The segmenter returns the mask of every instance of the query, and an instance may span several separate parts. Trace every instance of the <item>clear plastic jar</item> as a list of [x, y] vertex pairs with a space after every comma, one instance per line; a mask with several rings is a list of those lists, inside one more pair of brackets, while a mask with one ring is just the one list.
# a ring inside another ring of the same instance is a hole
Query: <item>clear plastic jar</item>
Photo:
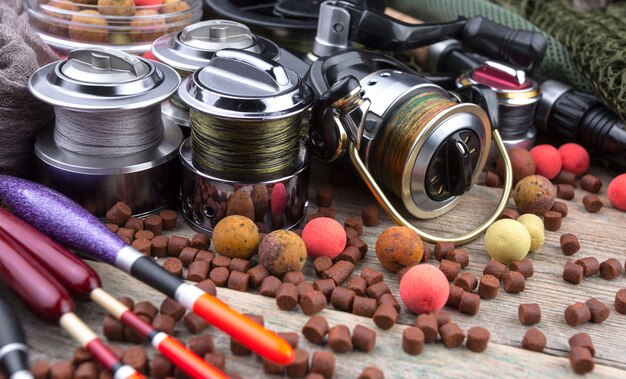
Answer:
[[29, 14], [31, 25], [45, 42], [62, 54], [78, 48], [85, 48], [97, 46], [113, 48], [131, 53], [141, 54], [150, 50], [152, 42], [163, 35], [177, 31], [200, 20], [202, 16], [202, 0], [24, 0], [24, 7]]

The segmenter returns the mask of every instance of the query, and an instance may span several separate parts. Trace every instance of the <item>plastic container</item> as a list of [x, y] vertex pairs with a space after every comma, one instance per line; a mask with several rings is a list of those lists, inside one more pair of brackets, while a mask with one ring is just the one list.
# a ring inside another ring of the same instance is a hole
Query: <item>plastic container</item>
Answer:
[[106, 47], [124, 51], [130, 53], [141, 54], [150, 50], [153, 41], [166, 34], [175, 32], [200, 20], [202, 16], [202, 0], [24, 0], [24, 7], [29, 15], [31, 25], [45, 42], [60, 53], [65, 55], [72, 50], [81, 48]]

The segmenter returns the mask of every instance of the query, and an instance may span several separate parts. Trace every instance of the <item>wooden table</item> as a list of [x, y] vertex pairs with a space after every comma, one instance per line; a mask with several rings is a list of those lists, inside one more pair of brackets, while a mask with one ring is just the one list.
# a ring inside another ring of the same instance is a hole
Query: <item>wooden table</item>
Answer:
[[[337, 355], [336, 378], [356, 378], [365, 366], [374, 365], [384, 370], [387, 378], [456, 377], [485, 377], [554, 378], [575, 376], [567, 358], [569, 337], [579, 331], [591, 334], [596, 350], [594, 377], [626, 378], [626, 316], [614, 312], [613, 303], [616, 290], [626, 287], [625, 275], [609, 282], [598, 276], [587, 278], [578, 286], [562, 281], [562, 270], [566, 261], [592, 255], [601, 261], [614, 257], [624, 262], [626, 215], [610, 207], [606, 195], [607, 174], [600, 172], [605, 184], [600, 195], [606, 206], [597, 214], [586, 213], [582, 204], [583, 190], [577, 188], [575, 200], [568, 201], [569, 214], [559, 232], [546, 232], [546, 244], [540, 251], [529, 255], [534, 263], [535, 274], [527, 281], [525, 292], [518, 294], [508, 294], [501, 290], [496, 299], [482, 300], [479, 313], [473, 317], [448, 308], [453, 320], [464, 330], [476, 325], [484, 326], [491, 331], [491, 342], [486, 353], [472, 353], [463, 346], [449, 350], [440, 342], [428, 345], [420, 356], [409, 356], [401, 350], [401, 334], [406, 325], [413, 325], [416, 316], [403, 308], [397, 325], [387, 331], [376, 328], [371, 319], [329, 309], [321, 313], [331, 324], [346, 324], [351, 328], [358, 323], [376, 329], [378, 334], [376, 348], [370, 353], [353, 352]], [[457, 208], [442, 217], [428, 221], [417, 221], [418, 225], [431, 232], [444, 233], [459, 233], [479, 224], [496, 204], [500, 190], [478, 185], [474, 187]], [[70, 358], [76, 344], [57, 326], [45, 324], [34, 317], [13, 297], [9, 296], [19, 313], [27, 333], [32, 359], [42, 358], [54, 361]], [[257, 293], [242, 293], [220, 288], [217, 295], [238, 311], [262, 314], [269, 329], [277, 331], [300, 331], [308, 318], [297, 309], [290, 312], [279, 311], [273, 299], [261, 296]], [[165, 297], [118, 270], [100, 263], [92, 263], [102, 277], [105, 289], [116, 295], [126, 295], [138, 300], [148, 300], [158, 305]], [[546, 334], [548, 342], [544, 354], [521, 350], [520, 344], [527, 327], [520, 324], [517, 313], [518, 305], [524, 303], [540, 303], [542, 310], [542, 320], [537, 326]], [[593, 297], [611, 306], [611, 316], [601, 324], [586, 323], [577, 327], [569, 327], [564, 320], [564, 311], [567, 305]], [[360, 215], [361, 208], [374, 203], [373, 198], [359, 181], [355, 179], [352, 185], [335, 189], [333, 206], [338, 210], [336, 218], [342, 222], [346, 217]], [[260, 362], [253, 356], [235, 357], [230, 354], [228, 337], [217, 329], [207, 331], [215, 338], [217, 349], [227, 355], [226, 373], [237, 373], [246, 378], [265, 378]], [[358, 264], [356, 274], [365, 266], [381, 270], [394, 295], [399, 299], [397, 277], [382, 268], [373, 251], [378, 234], [393, 224], [381, 211], [381, 224], [374, 228], [366, 228], [362, 238], [371, 247], [366, 258]], [[479, 277], [488, 258], [483, 245], [483, 239], [479, 239], [465, 246], [470, 254], [470, 263], [467, 269]], [[327, 179], [328, 168], [315, 163], [311, 183], [309, 213], [316, 213], [317, 207], [314, 203], [316, 189], [329, 186]], [[100, 334], [104, 312], [91, 303], [79, 304], [77, 312]], [[574, 257], [566, 257], [560, 252], [559, 237], [566, 232], [576, 233], [583, 247]], [[177, 229], [168, 233], [192, 237], [194, 233], [179, 217]], [[176, 337], [186, 341], [190, 336], [181, 322], [176, 325]], [[330, 349], [310, 344], [300, 335], [300, 346], [310, 351]], [[304, 271], [308, 281], [316, 280], [311, 262], [307, 262]], [[429, 263], [439, 265], [433, 257]]]

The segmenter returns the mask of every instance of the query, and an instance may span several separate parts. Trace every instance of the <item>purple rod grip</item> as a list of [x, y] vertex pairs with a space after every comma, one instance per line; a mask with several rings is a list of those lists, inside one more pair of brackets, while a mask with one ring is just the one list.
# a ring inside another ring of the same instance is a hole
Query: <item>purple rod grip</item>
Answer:
[[114, 265], [118, 251], [125, 246], [125, 242], [109, 230], [96, 218], [78, 204], [60, 193], [40, 184], [7, 175], [0, 175], [0, 197], [16, 215], [49, 236], [98, 260]]

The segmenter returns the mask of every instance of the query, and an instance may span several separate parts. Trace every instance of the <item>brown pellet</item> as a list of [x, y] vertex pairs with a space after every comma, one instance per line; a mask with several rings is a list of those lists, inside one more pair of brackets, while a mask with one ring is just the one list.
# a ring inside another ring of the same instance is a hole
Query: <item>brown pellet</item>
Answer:
[[425, 336], [422, 330], [416, 327], [408, 327], [403, 330], [402, 347], [404, 352], [410, 355], [417, 355], [423, 352], [425, 341]]
[[345, 227], [346, 239], [348, 240], [353, 238], [357, 238], [359, 237], [359, 233], [354, 229], [353, 228], [348, 226], [349, 227]]
[[110, 315], [106, 315], [103, 320], [102, 329], [103, 327], [103, 333], [106, 338], [112, 341], [124, 341], [124, 324]]
[[298, 348], [299, 337], [298, 333], [294, 332], [278, 332], [277, 335], [284, 340], [294, 349]]
[[388, 286], [385, 282], [379, 282], [367, 287], [366, 292], [368, 297], [377, 299], [381, 297], [383, 294], [391, 292]]
[[193, 236], [190, 242], [190, 246], [200, 250], [208, 250], [210, 246], [211, 242], [211, 240], [208, 234], [202, 233], [198, 233]]
[[163, 225], [163, 220], [161, 216], [157, 215], [150, 215], [143, 220], [143, 222], [145, 229], [151, 231], [155, 235], [159, 235], [162, 233]]
[[134, 236], [136, 232], [134, 229], [126, 228], [119, 228], [116, 234], [126, 242], [129, 244], [134, 240]]
[[576, 303], [569, 305], [566, 309], [564, 313], [564, 317], [567, 324], [571, 326], [576, 326], [588, 321], [591, 319], [591, 315], [589, 307], [584, 303], [580, 302], [576, 302]]
[[368, 246], [362, 239], [358, 238], [353, 238], [348, 240], [348, 246], [353, 246], [355, 247], [360, 251], [361, 255], [361, 259], [363, 259], [366, 255], [368, 250]]
[[220, 287], [224, 287], [227, 284], [230, 273], [226, 267], [217, 267], [213, 269], [212, 269], [209, 274], [209, 278], [214, 282], [216, 286]]
[[478, 285], [478, 281], [475, 275], [470, 272], [465, 272], [454, 279], [453, 284], [461, 288], [467, 292], [473, 292]]
[[186, 314], [183, 318], [183, 322], [188, 331], [192, 334], [198, 334], [205, 330], [205, 329], [209, 327], [209, 323], [199, 316], [192, 312]]
[[561, 249], [566, 256], [570, 256], [574, 254], [580, 250], [580, 244], [576, 235], [570, 233], [566, 233], [560, 236], [560, 243]]
[[592, 194], [588, 194], [583, 197], [583, 204], [586, 210], [590, 213], [596, 213], [600, 211], [603, 206], [603, 204], [601, 200], [597, 195]]
[[584, 270], [582, 266], [574, 263], [568, 260], [565, 264], [563, 272], [563, 278], [564, 280], [574, 284], [578, 284], [582, 282], [584, 275]]
[[488, 187], [499, 187], [500, 183], [500, 179], [496, 172], [491, 171], [487, 171], [485, 179], [485, 185]]
[[63, 360], [50, 365], [50, 372], [49, 370], [50, 379], [73, 379], [73, 373], [72, 364], [70, 360]]
[[485, 328], [478, 326], [474, 326], [469, 329], [467, 333], [466, 347], [473, 352], [483, 352], [487, 349], [490, 336], [490, 332]]
[[298, 297], [300, 303], [302, 299], [308, 292], [315, 291], [315, 290], [312, 284], [308, 282], [304, 281], [299, 283], [296, 286], [298, 290]]
[[249, 269], [246, 273], [249, 275], [249, 284], [250, 288], [255, 289], [259, 287], [263, 282], [265, 278], [269, 276], [269, 273], [266, 268], [262, 265], [259, 264]]
[[146, 239], [136, 239], [132, 242], [131, 246], [141, 253], [146, 256], [150, 256], [151, 254], [151, 244], [150, 240]]
[[187, 344], [190, 350], [200, 356], [204, 356], [205, 354], [215, 352], [215, 345], [213, 339], [211, 335], [206, 334], [200, 336], [192, 337], [188, 340]]
[[397, 271], [396, 273], [398, 281], [399, 282], [401, 281], [403, 277], [414, 265], [412, 265], [410, 266], [404, 267]]
[[223, 371], [225, 367], [225, 362], [226, 358], [224, 354], [218, 352], [214, 352], [212, 353], [208, 353], [204, 355], [204, 360], [210, 364]]
[[622, 274], [623, 270], [621, 263], [617, 259], [613, 258], [609, 258], [600, 264], [600, 277], [606, 280], [610, 280], [614, 279], [618, 277]]
[[35, 360], [37, 361], [33, 361], [30, 365], [30, 370], [34, 378], [35, 379], [47, 379], [49, 375], [50, 370], [50, 366], [48, 362], [44, 360]]
[[592, 371], [594, 367], [593, 357], [591, 353], [588, 348], [582, 347], [572, 347], [569, 352], [569, 359], [573, 370], [578, 374], [583, 374], [588, 373]]
[[568, 184], [573, 185], [575, 181], [576, 177], [577, 176], [573, 173], [569, 171], [565, 170], [561, 170], [560, 172], [554, 180], [556, 184]]
[[211, 265], [215, 257], [215, 253], [204, 250], [199, 250], [195, 257], [194, 261], [204, 261], [210, 264]]
[[164, 379], [173, 375], [174, 369], [174, 364], [170, 360], [166, 358], [160, 353], [153, 354], [149, 364], [151, 376], [157, 379]]
[[383, 281], [383, 277], [382, 273], [379, 272], [368, 267], [366, 267], [362, 269], [361, 273], [361, 277], [362, 277], [366, 280], [367, 286], [370, 286], [378, 282], [382, 282]]
[[135, 238], [137, 239], [141, 239], [152, 240], [155, 236], [156, 235], [152, 232], [148, 230], [140, 230], [135, 233]]
[[415, 323], [415, 327], [419, 328], [423, 333], [423, 339], [425, 343], [431, 343], [436, 341], [438, 334], [439, 325], [436, 316], [433, 314], [420, 314], [416, 319]]
[[344, 282], [351, 276], [355, 269], [355, 265], [347, 261], [337, 261], [333, 266], [326, 270], [322, 274], [322, 278], [327, 279], [333, 279], [338, 286]]
[[119, 226], [115, 224], [111, 223], [104, 223], [104, 226], [108, 229], [113, 233], [117, 233], [118, 229], [119, 231]]
[[132, 312], [138, 315], [143, 315], [150, 319], [151, 320], [157, 315], [158, 311], [157, 307], [150, 302], [146, 301], [136, 302]]
[[328, 269], [333, 265], [332, 261], [329, 257], [325, 256], [321, 256], [316, 258], [313, 260], [313, 265], [315, 272], [318, 277], [321, 277], [322, 273]]
[[456, 308], [458, 307], [461, 297], [464, 292], [461, 288], [454, 285], [454, 284], [450, 283], [450, 290], [448, 298], [446, 305]]
[[245, 316], [258, 324], [262, 326], [265, 326], [264, 319], [265, 318], [261, 315], [256, 314], [244, 313], [244, 317]]
[[555, 202], [551, 209], [549, 210], [553, 211], [558, 212], [562, 215], [563, 218], [567, 217], [568, 213], [568, 207], [566, 203], [558, 201], [555, 201]]
[[584, 277], [596, 275], [600, 270], [600, 262], [594, 257], [587, 257], [576, 260], [575, 263], [583, 268], [583, 273]]
[[511, 208], [506, 208], [500, 215], [498, 218], [499, 219], [508, 219], [517, 220], [517, 219], [520, 215], [517, 209]]
[[326, 379], [330, 379], [334, 376], [335, 368], [335, 358], [333, 354], [329, 352], [323, 351], [315, 351], [312, 356], [310, 368], [311, 373], [317, 373], [321, 375]]
[[579, 183], [582, 189], [583, 189], [591, 193], [596, 194], [599, 192], [602, 187], [602, 183], [603, 184], [601, 180], [595, 176], [590, 174], [586, 174], [581, 178]]
[[283, 365], [270, 361], [266, 359], [263, 359], [263, 372], [269, 375], [274, 375], [283, 376], [284, 374], [285, 369], [285, 365]]
[[600, 323], [604, 321], [609, 317], [610, 313], [610, 309], [607, 305], [596, 299], [592, 298], [586, 301], [585, 303], [588, 307], [590, 311], [591, 315], [590, 321], [596, 323]]
[[509, 271], [503, 275], [503, 288], [505, 292], [510, 293], [518, 293], [524, 291], [525, 287], [525, 279], [523, 275], [519, 272], [513, 271]]
[[297, 286], [297, 285], [305, 280], [304, 274], [300, 271], [292, 271], [284, 274], [283, 279], [283, 283], [291, 283]]
[[363, 221], [361, 217], [359, 216], [355, 216], [353, 217], [349, 217], [345, 219], [344, 224], [345, 227], [350, 227], [357, 231], [359, 237], [363, 234]]
[[216, 296], [217, 292], [217, 289], [215, 283], [210, 279], [206, 279], [202, 281], [195, 284], [195, 286], [199, 288], [205, 292], [210, 294], [214, 296]]
[[161, 212], [160, 212], [159, 216], [162, 218], [163, 224], [163, 229], [172, 229], [176, 227], [177, 216], [177, 212], [173, 210], [165, 210]]
[[199, 250], [196, 248], [190, 247], [186, 247], [181, 250], [181, 251], [178, 257], [181, 261], [184, 267], [189, 267], [190, 264], [194, 261]]
[[383, 304], [378, 307], [373, 316], [373, 320], [376, 325], [380, 328], [384, 330], [390, 329], [395, 323], [398, 317], [398, 313], [394, 307], [390, 304]]
[[365, 279], [359, 276], [353, 276], [348, 280], [347, 284], [347, 288], [353, 291], [354, 291], [357, 296], [364, 296], [366, 291], [367, 285]]
[[570, 184], [557, 184], [556, 188], [557, 192], [556, 197], [562, 199], [566, 200], [570, 200], [574, 199], [575, 195], [574, 187]]
[[230, 289], [238, 291], [245, 292], [248, 290], [249, 274], [238, 271], [232, 271], [229, 276], [227, 287]]
[[184, 315], [186, 311], [186, 309], [174, 299], [167, 297], [161, 304], [160, 309], [160, 313], [171, 316], [175, 321], [180, 321]]
[[469, 262], [469, 256], [466, 249], [458, 248], [454, 248], [456, 249], [451, 250], [446, 253], [445, 259], [451, 261], [461, 264], [461, 268], [464, 268], [468, 266]]
[[492, 299], [498, 296], [498, 292], [500, 288], [500, 281], [495, 276], [487, 274], [480, 278], [480, 283], [478, 287], [478, 295], [484, 299]]
[[444, 274], [448, 280], [448, 281], [452, 282], [459, 274], [461, 270], [461, 266], [459, 263], [447, 260], [448, 259], [442, 259], [439, 268]]
[[544, 213], [544, 226], [546, 230], [551, 231], [557, 231], [561, 228], [562, 224], [562, 217], [561, 213], [554, 211], [548, 211]]
[[495, 277], [500, 281], [501, 281], [503, 276], [506, 271], [506, 266], [502, 263], [492, 258], [491, 258], [485, 266], [483, 270], [483, 274], [486, 275], [491, 275]]
[[203, 281], [203, 280], [207, 279], [209, 272], [210, 266], [207, 262], [201, 261], [193, 261], [189, 266], [187, 276], [187, 280], [197, 282]]
[[375, 331], [362, 325], [358, 324], [353, 328], [352, 337], [352, 344], [355, 349], [365, 352], [369, 352], [374, 349], [376, 342], [376, 335], [377, 335]]
[[379, 214], [378, 207], [374, 205], [370, 205], [363, 208], [361, 214], [363, 225], [370, 227], [374, 227], [378, 225], [379, 221]]
[[310, 342], [314, 344], [322, 344], [329, 329], [328, 323], [326, 319], [320, 316], [312, 316], [302, 328], [302, 335]]
[[329, 188], [321, 188], [316, 191], [316, 200], [318, 207], [330, 207], [332, 206], [333, 194], [332, 190]]
[[347, 326], [343, 325], [337, 325], [329, 329], [328, 336], [328, 343], [330, 348], [336, 353], [346, 353], [352, 349], [352, 342], [349, 330]]
[[116, 225], [120, 225], [126, 222], [130, 216], [131, 216], [132, 212], [130, 208], [126, 203], [122, 202], [118, 202], [112, 206], [106, 213], [106, 217], [109, 222]]
[[289, 311], [294, 309], [298, 303], [298, 294], [296, 285], [292, 283], [281, 283], [276, 293], [276, 303], [279, 309], [286, 311]]
[[389, 293], [386, 293], [377, 299], [377, 303], [379, 306], [383, 304], [391, 304], [396, 310], [399, 314], [401, 307], [399, 303], [393, 294]]
[[570, 337], [568, 341], [570, 348], [578, 347], [582, 347], [587, 348], [590, 352], [592, 356], [595, 356], [595, 349], [591, 337], [586, 333], [582, 332], [574, 335]]
[[231, 258], [223, 255], [216, 255], [212, 260], [212, 266], [215, 267], [224, 267], [228, 269], [228, 266], [229, 268], [231, 262]]
[[287, 376], [290, 378], [304, 378], [308, 374], [309, 368], [309, 358], [308, 351], [304, 349], [295, 349], [294, 354], [294, 359], [292, 363], [287, 366]]
[[443, 311], [439, 311], [433, 312], [437, 319], [438, 327], [440, 327], [445, 324], [449, 322], [451, 322], [451, 315], [447, 312]]
[[244, 356], [249, 355], [253, 352], [241, 343], [232, 337], [230, 337], [230, 349], [231, 353], [235, 356]]
[[162, 267], [167, 271], [173, 275], [177, 277], [182, 277], [183, 273], [183, 266], [181, 261], [177, 258], [170, 257], [170, 258], [165, 259], [162, 263]]
[[246, 273], [250, 269], [251, 265], [250, 261], [248, 260], [243, 259], [239, 258], [232, 258], [228, 268], [230, 272], [235, 271]]
[[471, 315], [475, 315], [478, 311], [480, 307], [480, 299], [479, 295], [464, 291], [461, 296], [458, 306], [459, 312]]
[[323, 217], [331, 218], [335, 219], [337, 211], [334, 208], [330, 207], [319, 207], [318, 210], [318, 214], [322, 216]]
[[167, 256], [167, 249], [169, 237], [167, 236], [155, 236], [151, 241], [151, 254], [155, 257], [163, 257]]
[[335, 259], [338, 261], [344, 260], [349, 262], [355, 265], [359, 262], [362, 257], [362, 253], [361, 252], [357, 247], [351, 246], [346, 246], [346, 247], [343, 252], [339, 254], [339, 256]]
[[148, 360], [147, 356], [146, 351], [143, 347], [139, 346], [131, 346], [125, 350], [121, 357], [123, 363], [132, 367], [141, 373], [147, 373], [148, 365]]
[[527, 304], [520, 304], [518, 308], [518, 317], [521, 324], [526, 325], [531, 325], [539, 323], [541, 319], [541, 309], [539, 304], [533, 303]]
[[544, 334], [540, 329], [536, 328], [531, 328], [526, 331], [521, 344], [521, 348], [528, 350], [538, 352], [542, 352], [546, 346], [547, 342], [546, 338]]
[[319, 279], [321, 280], [316, 280], [313, 284], [314, 289], [323, 293], [329, 302], [333, 291], [336, 287], [334, 280], [330, 279]]
[[435, 254], [435, 258], [440, 261], [445, 258], [446, 255], [448, 251], [452, 250], [455, 248], [454, 243], [450, 242], [437, 242], [435, 245], [434, 252]]
[[352, 312], [353, 301], [356, 296], [354, 291], [341, 287], [337, 287], [333, 289], [330, 299], [330, 302], [335, 309], [342, 311], [348, 312]]
[[327, 299], [322, 292], [313, 290], [305, 294], [300, 300], [300, 307], [305, 315], [311, 315], [317, 313], [321, 311], [326, 307], [327, 303]]
[[189, 241], [187, 238], [176, 236], [170, 236], [168, 240], [167, 251], [168, 255], [175, 257], [179, 256], [182, 249], [189, 246]]
[[452, 322], [443, 325], [439, 330], [443, 343], [449, 348], [453, 348], [461, 345], [465, 339], [465, 335], [458, 325]]
[[82, 363], [89, 361], [93, 361], [94, 359], [93, 355], [86, 348], [80, 347], [76, 349], [75, 349], [73, 353], [72, 360], [73, 365], [76, 366]]
[[353, 303], [352, 312], [353, 314], [368, 317], [372, 317], [377, 308], [378, 304], [376, 299], [369, 298], [360, 296], [355, 296]]
[[519, 261], [514, 261], [509, 264], [509, 270], [512, 271], [516, 271], [521, 273], [526, 279], [530, 277], [534, 274], [534, 269], [532, 261], [528, 259], [524, 259]]
[[366, 367], [359, 375], [357, 379], [384, 379], [385, 377], [383, 371], [376, 367], [369, 366], [371, 367]]
[[426, 243], [427, 242], [422, 241], [423, 249], [423, 253], [420, 263], [423, 263], [428, 262], [429, 259], [431, 254], [431, 246]]
[[163, 314], [157, 314], [152, 321], [152, 325], [154, 329], [161, 331], [169, 335], [173, 335], [176, 322], [173, 317]]

